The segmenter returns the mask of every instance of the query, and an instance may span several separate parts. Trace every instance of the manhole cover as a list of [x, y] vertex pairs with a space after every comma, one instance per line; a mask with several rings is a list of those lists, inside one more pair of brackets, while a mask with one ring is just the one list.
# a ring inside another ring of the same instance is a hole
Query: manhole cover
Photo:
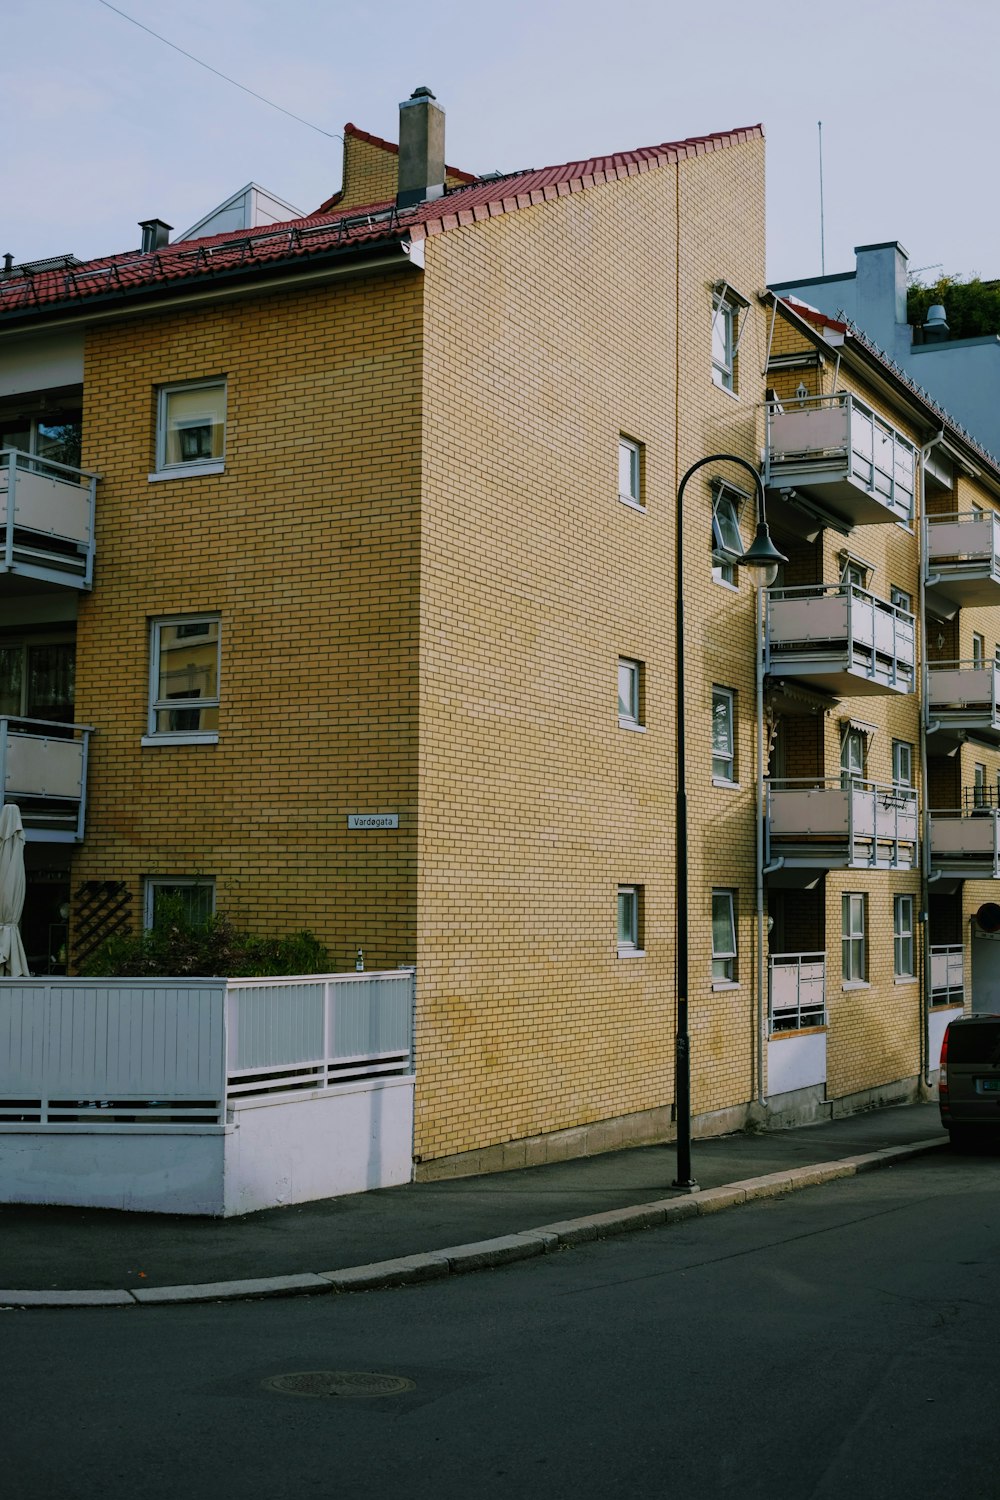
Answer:
[[364, 1371], [308, 1371], [276, 1375], [264, 1381], [265, 1387], [282, 1394], [310, 1397], [372, 1398], [401, 1394], [415, 1389], [415, 1382], [404, 1377]]

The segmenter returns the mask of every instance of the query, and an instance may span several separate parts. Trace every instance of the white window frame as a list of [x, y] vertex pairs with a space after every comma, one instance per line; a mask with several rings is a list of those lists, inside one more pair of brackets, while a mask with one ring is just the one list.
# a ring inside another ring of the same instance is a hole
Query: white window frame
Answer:
[[616, 918], [617, 926], [617, 954], [619, 958], [638, 957], [644, 956], [643, 937], [642, 927], [643, 923], [643, 886], [634, 884], [618, 885]]
[[[716, 485], [713, 497], [712, 530], [712, 575], [715, 582], [735, 589], [738, 585], [737, 563], [744, 553], [740, 524], [748, 496], [727, 485]], [[737, 552], [727, 540], [725, 532], [731, 519], [739, 545]], [[720, 522], [720, 512], [724, 506], [728, 512]]]
[[736, 378], [736, 364], [738, 345], [737, 331], [738, 308], [735, 302], [728, 297], [725, 291], [714, 291], [713, 296], [712, 325], [712, 380], [716, 387], [726, 391], [733, 396], [737, 395]]
[[[736, 890], [721, 888], [712, 890], [711, 896], [712, 964], [712, 974], [713, 988], [728, 988], [737, 985], [738, 940], [736, 922]], [[730, 942], [718, 945], [716, 939], [716, 915], [717, 907], [724, 921], [728, 921]]]
[[984, 763], [974, 763], [973, 806], [978, 809], [988, 806], [986, 794], [987, 767]]
[[980, 668], [984, 665], [985, 659], [985, 636], [977, 632], [973, 632], [972, 637], [972, 660], [975, 667]]
[[844, 988], [867, 986], [867, 894], [855, 892], [842, 892], [842, 980]]
[[[737, 772], [736, 761], [736, 697], [735, 690], [713, 683], [712, 693], [711, 751], [713, 784], [736, 787], [738, 783], [736, 779]], [[721, 755], [717, 752], [715, 734], [717, 704], [724, 700], [728, 702], [729, 755]]]
[[[643, 493], [643, 444], [620, 434], [618, 443], [619, 465], [619, 500], [633, 508], [644, 512], [646, 508]], [[626, 457], [628, 473], [628, 489], [622, 489], [622, 480]]]
[[[618, 723], [620, 728], [631, 730], [641, 730], [645, 728], [643, 720], [643, 664], [640, 660], [620, 657], [618, 661]], [[624, 700], [622, 691], [623, 681], [627, 681], [627, 692]], [[623, 712], [623, 701], [628, 704]]]
[[901, 740], [892, 740], [892, 772], [894, 785], [898, 787], [913, 788], [913, 745], [909, 742]]
[[890, 589], [890, 603], [895, 607], [912, 614], [912, 595], [906, 591], [894, 585]]
[[[227, 381], [224, 376], [193, 381], [174, 383], [158, 387], [157, 395], [155, 471], [149, 475], [150, 481], [223, 473], [225, 468], [227, 416]], [[199, 390], [221, 390], [223, 414], [223, 449], [221, 455], [172, 463], [168, 463], [166, 457], [167, 421], [170, 397], [174, 394]]]
[[912, 979], [916, 977], [914, 931], [914, 898], [912, 894], [896, 894], [893, 903], [894, 957], [894, 975], [896, 979]]
[[840, 758], [842, 786], [846, 787], [856, 781], [865, 780], [867, 759], [867, 736], [864, 731], [855, 725], [848, 723], [842, 737]]
[[[141, 742], [143, 746], [194, 744], [216, 744], [219, 738], [218, 730], [161, 730], [156, 726], [159, 712], [180, 711], [185, 707], [203, 709], [221, 707], [221, 617], [216, 613], [207, 614], [157, 617], [150, 621], [149, 675], [147, 731]], [[215, 696], [188, 700], [159, 698], [161, 635], [163, 628], [202, 625], [217, 627], [216, 640], [216, 682], [219, 690]]]
[[212, 876], [147, 876], [144, 882], [143, 903], [143, 923], [145, 930], [152, 930], [157, 891], [168, 890], [172, 892], [181, 889], [207, 889], [210, 893], [210, 916], [214, 916], [216, 909], [216, 878]]

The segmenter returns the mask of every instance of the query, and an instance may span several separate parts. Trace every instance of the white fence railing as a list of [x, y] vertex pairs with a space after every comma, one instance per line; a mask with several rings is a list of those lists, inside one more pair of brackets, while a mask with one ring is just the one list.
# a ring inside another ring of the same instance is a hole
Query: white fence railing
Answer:
[[328, 1089], [338, 1083], [411, 1072], [414, 975], [408, 970], [267, 979], [117, 980], [52, 979], [0, 981], [0, 1131], [46, 1127], [91, 1129], [101, 1125], [166, 1129], [194, 1124], [225, 1125], [228, 1111], [241, 1100]]
[[931, 983], [931, 1003], [935, 1005], [955, 1005], [964, 1003], [964, 983], [963, 950], [962, 945], [938, 945], [930, 947]]
[[825, 996], [825, 952], [811, 953], [773, 954], [769, 955], [769, 1015], [771, 1032], [826, 1025]]

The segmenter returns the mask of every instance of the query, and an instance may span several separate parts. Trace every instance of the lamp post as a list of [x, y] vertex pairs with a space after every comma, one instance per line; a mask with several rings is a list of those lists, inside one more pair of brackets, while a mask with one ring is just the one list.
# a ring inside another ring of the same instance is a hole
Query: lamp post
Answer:
[[685, 654], [683, 550], [683, 495], [690, 477], [708, 464], [722, 462], [734, 463], [751, 473], [755, 486], [758, 519], [754, 542], [744, 555], [735, 560], [738, 565], [761, 571], [771, 583], [779, 563], [788, 561], [772, 543], [766, 522], [763, 481], [752, 463], [736, 455], [722, 453], [701, 458], [686, 471], [678, 485], [676, 519], [676, 636], [677, 672], [676, 731], [677, 769], [676, 818], [677, 918], [676, 939], [677, 1017], [675, 1060], [675, 1102], [677, 1121], [677, 1175], [672, 1186], [690, 1192], [699, 1189], [691, 1170], [690, 1038], [688, 1024], [688, 980], [689, 976], [688, 931], [689, 923], [685, 725]]

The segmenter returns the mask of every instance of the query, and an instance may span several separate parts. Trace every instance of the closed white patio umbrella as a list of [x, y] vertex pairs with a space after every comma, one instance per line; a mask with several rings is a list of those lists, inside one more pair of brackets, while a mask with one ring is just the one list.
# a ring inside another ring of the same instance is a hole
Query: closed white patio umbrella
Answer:
[[25, 897], [24, 836], [20, 809], [14, 804], [5, 804], [0, 811], [0, 975], [14, 977], [28, 975], [28, 966], [19, 928]]

